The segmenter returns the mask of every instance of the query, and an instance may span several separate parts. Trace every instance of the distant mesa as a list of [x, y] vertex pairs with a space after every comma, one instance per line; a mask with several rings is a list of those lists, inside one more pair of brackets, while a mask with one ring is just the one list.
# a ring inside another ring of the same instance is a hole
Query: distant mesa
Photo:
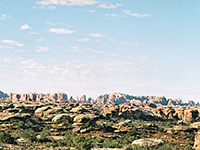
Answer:
[[126, 94], [118, 93], [106, 94], [98, 96], [96, 99], [91, 98], [90, 96], [88, 99], [86, 95], [81, 96], [79, 99], [77, 96], [75, 100], [72, 96], [68, 98], [68, 95], [64, 93], [60, 92], [55, 93], [52, 95], [49, 93], [45, 94], [41, 93], [37, 94], [38, 93], [30, 93], [24, 94], [10, 93], [10, 95], [7, 94], [0, 91], [0, 99], [2, 100], [6, 100], [16, 102], [14, 101], [29, 102], [33, 102], [54, 103], [85, 103], [99, 105], [125, 105], [141, 107], [147, 107], [156, 108], [162, 106], [169, 106], [167, 107], [180, 106], [188, 105], [192, 106], [199, 105], [199, 103], [196, 104], [194, 101], [190, 101], [187, 103], [182, 102], [182, 100], [178, 99], [167, 99], [166, 97], [162, 96], [158, 97], [154, 96], [134, 96]]

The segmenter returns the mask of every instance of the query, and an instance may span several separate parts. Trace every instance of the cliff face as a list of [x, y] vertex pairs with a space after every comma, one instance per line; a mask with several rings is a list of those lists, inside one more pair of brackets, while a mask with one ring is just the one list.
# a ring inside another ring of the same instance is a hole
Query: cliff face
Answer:
[[118, 104], [126, 103], [127, 101], [127, 99], [125, 95], [120, 93], [112, 93], [114, 94], [110, 94], [100, 95], [96, 100], [97, 105], [112, 104], [112, 103], [116, 104], [120, 105]]
[[0, 99], [3, 98], [8, 98], [9, 97], [8, 94], [4, 93], [5, 92], [0, 91]]
[[37, 93], [19, 94], [13, 93], [10, 94], [9, 99], [12, 101], [19, 101], [34, 102], [44, 102], [51, 103], [62, 102], [66, 102], [66, 101], [68, 98], [67, 94], [58, 92], [59, 93], [55, 93], [52, 95], [48, 94], [50, 93], [45, 94], [41, 93], [37, 94]]
[[[96, 103], [97, 105], [114, 104], [120, 105], [121, 104], [128, 103], [132, 105], [139, 106], [144, 106], [142, 107], [149, 106], [153, 106], [154, 108], [161, 105], [166, 106], [174, 106], [179, 105], [181, 106], [185, 104], [180, 100], [176, 100], [167, 99], [163, 96], [158, 97], [152, 96], [133, 96], [125, 94], [117, 93], [112, 93], [114, 94], [109, 94], [101, 95], [96, 99]], [[192, 107], [194, 105], [193, 103]]]

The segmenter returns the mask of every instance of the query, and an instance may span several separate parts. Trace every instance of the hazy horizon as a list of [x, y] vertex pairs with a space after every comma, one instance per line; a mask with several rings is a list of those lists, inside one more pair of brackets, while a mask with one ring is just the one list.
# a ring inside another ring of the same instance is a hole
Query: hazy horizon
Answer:
[[13, 92], [20, 93], [27, 93], [32, 91], [39, 93], [50, 93], [61, 91], [73, 96], [80, 96], [84, 94], [96, 98], [101, 94], [117, 92], [138, 96], [164, 96], [168, 98], [180, 98], [184, 101], [193, 100], [197, 103], [200, 99], [200, 70], [198, 69], [200, 52], [200, 33], [199, 29], [200, 23], [199, 19], [200, 13], [199, 7], [200, 1], [194, 0], [189, 1], [185, 0], [180, 1], [168, 0], [158, 1], [160, 0], [120, 0], [116, 1], [112, 0], [105, 1], [97, 0], [26, 0], [14, 1], [8, 0], [4, 1], [0, 0], [0, 90], [7, 93]]

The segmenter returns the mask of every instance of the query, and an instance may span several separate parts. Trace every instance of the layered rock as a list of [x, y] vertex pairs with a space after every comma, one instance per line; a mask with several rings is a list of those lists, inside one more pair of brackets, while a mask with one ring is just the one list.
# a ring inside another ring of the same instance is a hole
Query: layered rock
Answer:
[[10, 100], [15, 102], [16, 101], [32, 102], [44, 102], [51, 103], [62, 102], [66, 102], [68, 99], [67, 94], [59, 92], [58, 93], [54, 93], [53, 95], [48, 94], [50, 93], [45, 94], [39, 93], [40, 94], [35, 93], [21, 94], [11, 93], [9, 97]]
[[[134, 96], [118, 93], [112, 93], [114, 94], [110, 94], [100, 95], [96, 100], [96, 104], [99, 105], [111, 104], [113, 103], [119, 105], [119, 104], [130, 103], [132, 105], [140, 107], [150, 107], [154, 108], [162, 106], [180, 106], [184, 105], [184, 104], [180, 99], [174, 99], [176, 100], [169, 99], [169, 100], [167, 99], [163, 96], [158, 97], [152, 96]], [[189, 105], [187, 104], [185, 104], [185, 105]], [[194, 105], [193, 102], [192, 104]]]

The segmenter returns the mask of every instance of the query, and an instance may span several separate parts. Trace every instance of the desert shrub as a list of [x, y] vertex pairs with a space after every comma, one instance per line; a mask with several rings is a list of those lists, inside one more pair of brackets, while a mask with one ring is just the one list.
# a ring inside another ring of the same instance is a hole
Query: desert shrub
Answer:
[[193, 147], [192, 146], [188, 146], [183, 150], [193, 150]]
[[59, 140], [57, 141], [53, 140], [50, 142], [51, 141], [46, 142], [46, 145], [44, 146], [49, 147], [61, 147], [66, 145], [64, 144], [66, 144], [64, 140]]
[[131, 150], [139, 150], [142, 149], [138, 146], [137, 145], [133, 145]]
[[41, 138], [41, 140], [45, 140], [47, 136], [51, 135], [50, 134], [50, 131], [48, 127], [49, 126], [45, 126], [40, 134]]
[[173, 127], [173, 123], [169, 121], [167, 121], [165, 125], [166, 126], [172, 128]]
[[73, 139], [76, 135], [74, 133], [73, 134], [71, 130], [69, 130], [65, 132], [65, 136], [66, 146], [73, 146]]
[[103, 148], [120, 148], [123, 146], [119, 143], [117, 142], [119, 141], [115, 140], [105, 139], [103, 143]]
[[24, 127], [24, 122], [23, 121], [19, 121], [17, 124], [18, 129], [23, 129]]
[[95, 142], [99, 143], [103, 143], [104, 141], [105, 140], [99, 137], [98, 136], [95, 140]]
[[27, 120], [26, 123], [27, 128], [29, 128], [33, 126], [34, 125], [31, 120]]
[[10, 133], [2, 131], [0, 131], [0, 142], [5, 143], [14, 144], [15, 143], [14, 139], [11, 135]]
[[57, 140], [56, 142], [57, 146], [61, 147], [66, 145], [66, 144], [65, 140]]
[[125, 135], [124, 135], [117, 139], [117, 142], [121, 144], [122, 145], [127, 145], [131, 143], [132, 143], [132, 142], [134, 139], [134, 137], [127, 134]]
[[75, 136], [72, 141], [73, 141], [74, 146], [80, 149], [83, 149], [84, 148], [86, 143], [84, 142], [86, 142], [84, 137], [79, 136]]
[[42, 121], [38, 116], [34, 115], [31, 117], [31, 120], [34, 125], [37, 124], [43, 123], [42, 122]]
[[159, 128], [158, 131], [163, 132], [164, 132], [164, 128]]
[[64, 117], [60, 119], [53, 123], [55, 124], [59, 124], [64, 123], [67, 127], [71, 127], [71, 126], [73, 122], [72, 118], [70, 117], [64, 116], [66, 117]]
[[64, 142], [66, 146], [70, 146], [74, 147], [79, 150], [87, 150], [91, 148], [92, 146], [93, 141], [90, 134], [85, 137], [87, 138], [85, 138], [81, 136], [79, 136], [73, 133], [70, 130], [66, 132], [65, 135], [65, 142]]
[[51, 142], [47, 142], [45, 146], [48, 147], [56, 147], [58, 145], [53, 141]]
[[36, 139], [36, 134], [34, 130], [30, 128], [23, 131], [25, 132], [22, 133], [22, 137], [31, 141], [35, 141]]
[[136, 145], [132, 145], [130, 144], [126, 146], [126, 150], [145, 150], [143, 148]]
[[87, 128], [91, 127], [91, 125], [90, 121], [87, 122], [82, 125], [82, 128]]
[[160, 150], [172, 150], [172, 147], [168, 146], [170, 145], [165, 144], [161, 146], [157, 149]]

